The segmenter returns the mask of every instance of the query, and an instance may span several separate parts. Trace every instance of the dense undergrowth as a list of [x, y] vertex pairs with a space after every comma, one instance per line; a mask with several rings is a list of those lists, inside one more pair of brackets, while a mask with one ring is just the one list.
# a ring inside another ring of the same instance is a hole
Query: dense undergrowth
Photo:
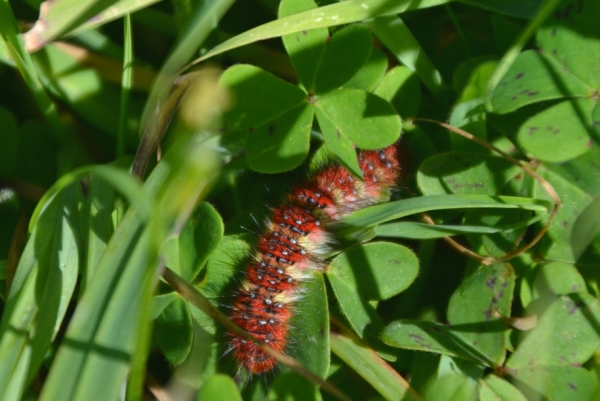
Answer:
[[[108, 2], [88, 0], [0, 0], [0, 305], [0, 399], [7, 400], [217, 399], [288, 400], [587, 400], [598, 399], [600, 328], [600, 109], [598, 103], [600, 84], [600, 3], [594, 0], [421, 0], [364, 0], [360, 1], [266, 0], [119, 0]], [[225, 354], [225, 328], [236, 330], [224, 316], [245, 257], [254, 247], [252, 233], [286, 191], [329, 158], [360, 176], [355, 148], [380, 149], [399, 140], [402, 148], [402, 182], [390, 202], [356, 212], [341, 222], [327, 271], [310, 280], [295, 311], [288, 359], [278, 354], [279, 372], [236, 385], [236, 368]]]

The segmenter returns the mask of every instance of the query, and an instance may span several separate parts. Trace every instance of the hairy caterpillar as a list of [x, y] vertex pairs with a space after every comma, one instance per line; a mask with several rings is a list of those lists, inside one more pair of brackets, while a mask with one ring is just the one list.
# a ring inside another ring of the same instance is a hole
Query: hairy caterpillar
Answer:
[[[362, 181], [354, 177], [346, 168], [336, 163], [329, 163], [302, 184], [292, 189], [282, 204], [271, 209], [271, 214], [258, 237], [256, 250], [246, 264], [245, 274], [240, 287], [236, 292], [231, 307], [230, 319], [257, 338], [281, 351], [285, 351], [289, 333], [289, 321], [293, 314], [293, 304], [300, 298], [299, 283], [310, 278], [312, 272], [324, 269], [323, 255], [329, 251], [329, 246], [334, 239], [330, 229], [336, 221], [355, 210], [386, 201], [391, 188], [395, 188], [400, 172], [397, 144], [380, 150], [360, 150], [358, 156], [359, 166], [363, 176]], [[254, 343], [230, 332], [228, 348], [239, 367], [251, 374], [264, 374], [276, 367], [277, 362]]]

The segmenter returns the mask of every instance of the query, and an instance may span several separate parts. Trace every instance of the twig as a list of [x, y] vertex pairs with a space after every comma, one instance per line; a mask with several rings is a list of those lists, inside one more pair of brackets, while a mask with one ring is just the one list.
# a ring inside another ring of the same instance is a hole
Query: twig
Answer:
[[[532, 241], [522, 247], [508, 253], [501, 257], [483, 257], [464, 247], [449, 237], [444, 238], [448, 243], [460, 252], [481, 262], [486, 265], [507, 261], [532, 248], [544, 236], [562, 204], [562, 202], [552, 185], [533, 170], [530, 165], [515, 158], [493, 145], [461, 129], [446, 123], [424, 118], [413, 118], [406, 121], [422, 121], [436, 124], [499, 154], [505, 159], [519, 167], [527, 174], [539, 182], [544, 190], [550, 197], [554, 203], [554, 207], [550, 213], [548, 220]], [[428, 224], [435, 225], [432, 218], [426, 215], [425, 220]]]

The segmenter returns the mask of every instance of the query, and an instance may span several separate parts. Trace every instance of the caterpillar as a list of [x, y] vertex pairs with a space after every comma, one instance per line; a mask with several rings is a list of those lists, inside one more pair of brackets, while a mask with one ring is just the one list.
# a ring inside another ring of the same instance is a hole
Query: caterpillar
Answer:
[[[395, 188], [401, 169], [398, 156], [398, 144], [379, 150], [358, 150], [358, 163], [364, 180], [356, 179], [348, 170], [338, 163], [331, 162], [322, 167], [302, 184], [292, 189], [279, 206], [272, 208], [270, 217], [258, 235], [256, 250], [246, 263], [244, 275], [240, 286], [234, 294], [229, 317], [236, 324], [263, 342], [280, 351], [285, 352], [289, 333], [289, 321], [293, 314], [293, 306], [301, 297], [300, 284], [311, 277], [312, 272], [325, 270], [324, 255], [330, 250], [330, 246], [335, 240], [332, 229], [337, 221], [355, 210], [386, 201], [389, 197], [389, 190]], [[277, 362], [256, 344], [232, 332], [228, 332], [228, 348], [239, 367], [253, 376], [268, 373], [277, 366]]]

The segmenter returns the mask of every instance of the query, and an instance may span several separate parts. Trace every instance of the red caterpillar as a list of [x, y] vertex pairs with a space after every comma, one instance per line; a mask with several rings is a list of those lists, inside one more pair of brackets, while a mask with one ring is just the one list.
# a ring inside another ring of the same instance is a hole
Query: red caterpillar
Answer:
[[[311, 271], [323, 270], [323, 255], [329, 250], [328, 245], [333, 240], [329, 230], [333, 223], [351, 212], [387, 200], [390, 188], [394, 187], [400, 172], [397, 146], [393, 145], [385, 149], [359, 152], [359, 164], [364, 180], [358, 180], [340, 164], [329, 164], [299, 187], [293, 189], [281, 206], [272, 209], [272, 215], [258, 239], [257, 251], [247, 263], [245, 276], [232, 304], [230, 317], [232, 321], [265, 343], [280, 351], [285, 351], [293, 303], [300, 299], [299, 282], [309, 279]], [[260, 374], [268, 372], [276, 366], [277, 362], [254, 343], [230, 332], [229, 348], [239, 366], [251, 374]]]

